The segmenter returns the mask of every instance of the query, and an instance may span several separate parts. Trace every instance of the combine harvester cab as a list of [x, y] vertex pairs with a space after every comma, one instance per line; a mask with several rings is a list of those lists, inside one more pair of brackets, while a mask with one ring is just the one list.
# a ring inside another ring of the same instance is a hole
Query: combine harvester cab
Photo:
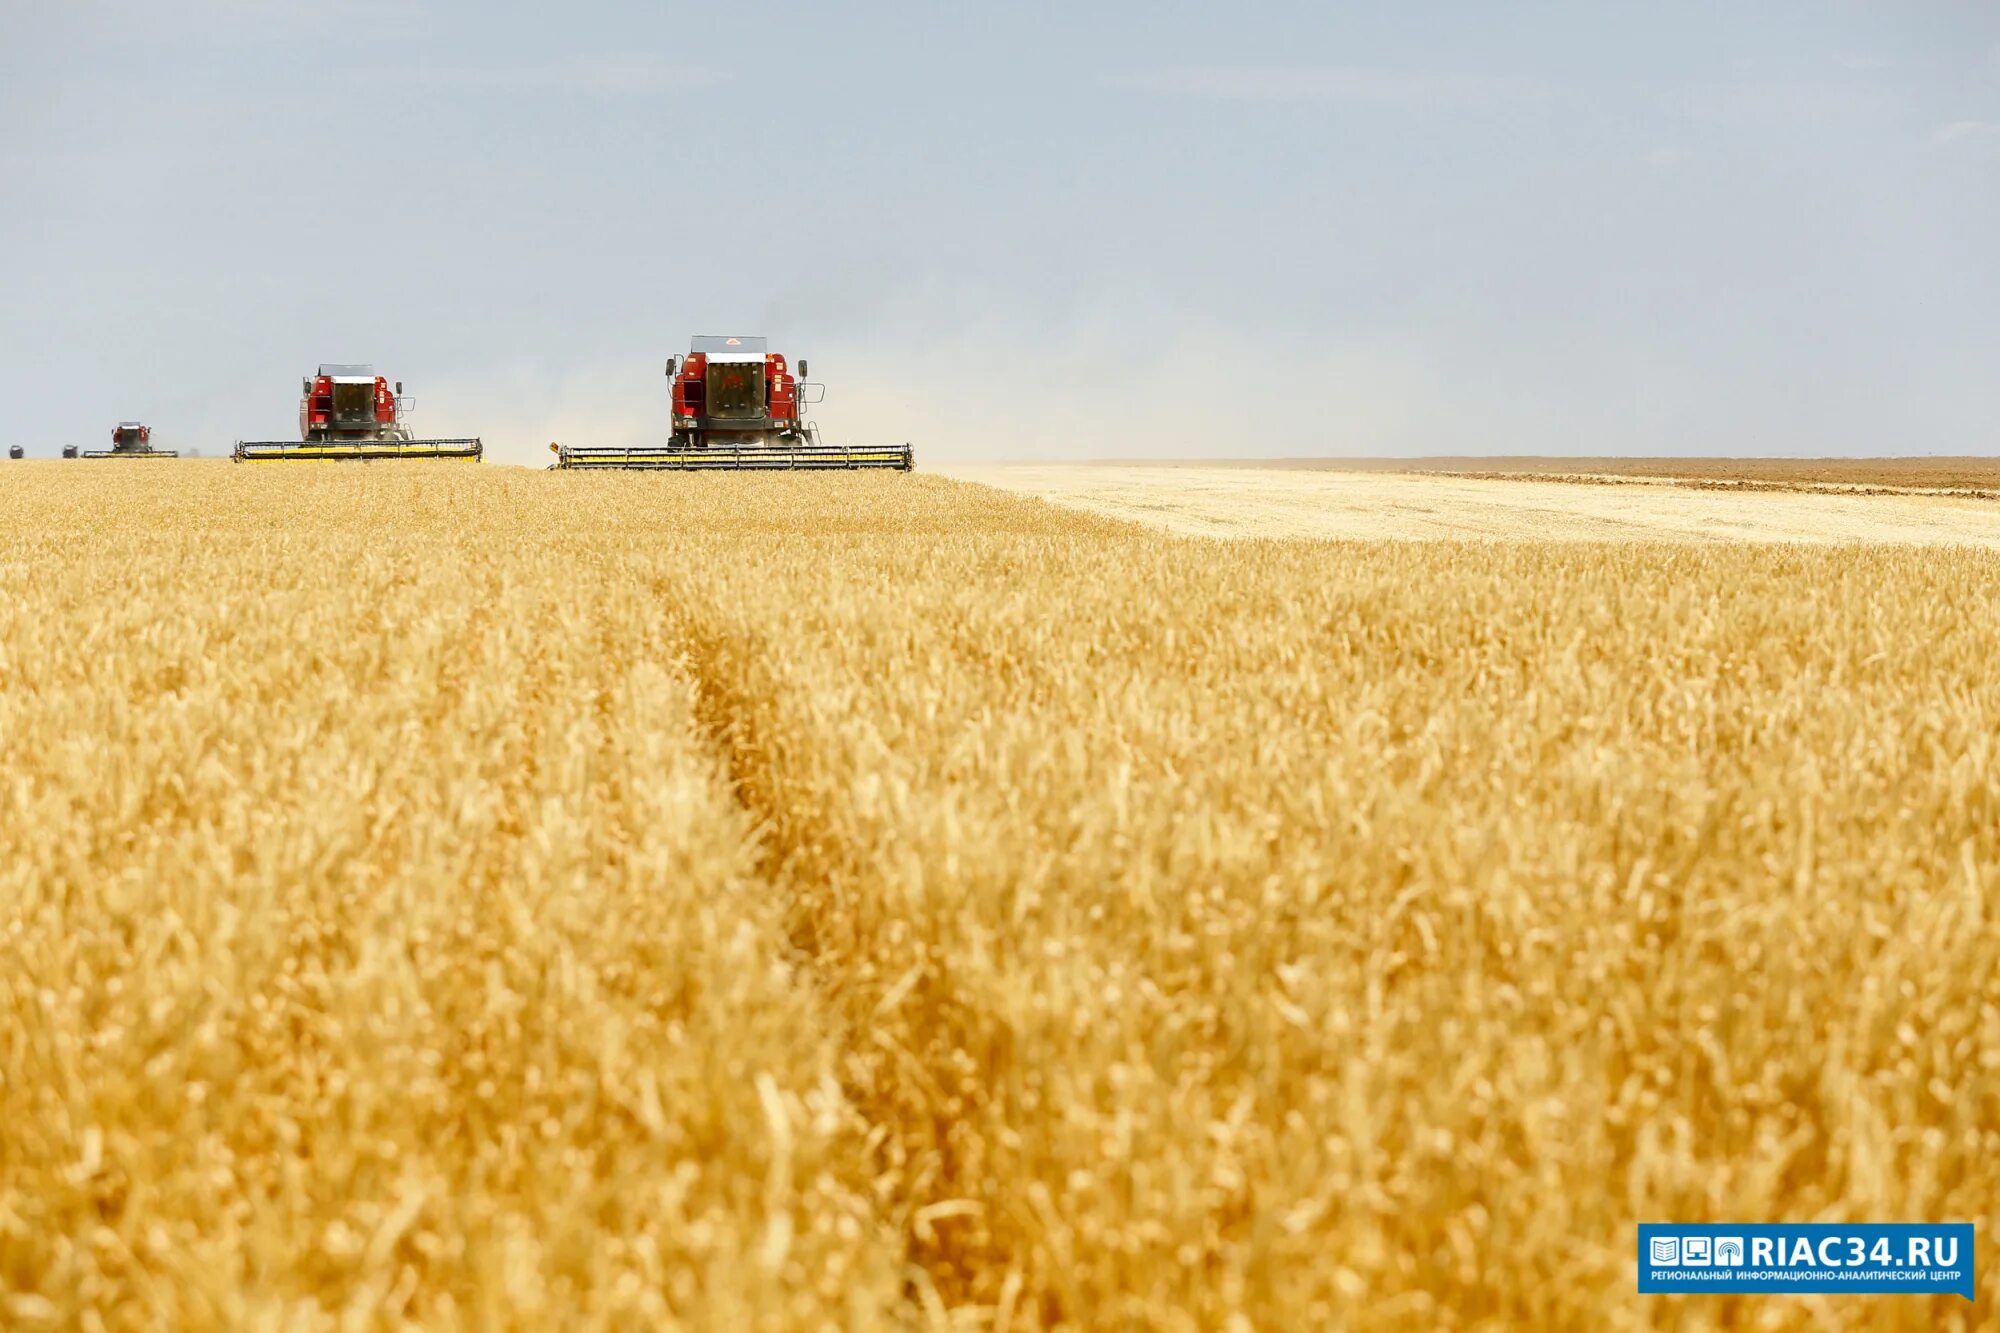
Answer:
[[236, 442], [232, 456], [237, 462], [298, 461], [376, 461], [386, 459], [434, 459], [480, 461], [484, 450], [480, 439], [415, 439], [403, 421], [413, 405], [397, 382], [392, 393], [387, 381], [367, 365], [321, 364], [316, 375], [303, 380], [300, 407], [300, 441]]
[[672, 384], [672, 429], [666, 444], [627, 447], [551, 445], [557, 469], [722, 470], [913, 470], [914, 456], [911, 445], [841, 446], [823, 444], [814, 425], [803, 418], [802, 408], [822, 400], [824, 386], [806, 382], [807, 364], [802, 360], [794, 377], [783, 355], [770, 352], [764, 337], [695, 336], [688, 356], [668, 360], [665, 371]]
[[64, 445], [61, 451], [61, 457], [66, 460], [73, 460], [79, 458], [79, 450], [77, 445]]
[[[108, 450], [87, 450], [80, 455], [86, 459], [169, 459], [178, 457], [177, 451], [156, 449], [151, 445], [151, 427], [136, 421], [125, 421], [118, 424], [112, 432], [112, 448]], [[66, 451], [65, 457], [74, 457], [73, 451]]]
[[24, 447], [19, 445], [9, 446], [8, 453], [9, 460], [19, 460], [24, 458]]

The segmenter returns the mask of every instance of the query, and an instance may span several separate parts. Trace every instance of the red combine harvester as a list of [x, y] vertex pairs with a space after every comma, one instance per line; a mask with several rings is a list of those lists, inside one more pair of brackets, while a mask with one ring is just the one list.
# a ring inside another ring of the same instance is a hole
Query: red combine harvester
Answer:
[[695, 336], [688, 356], [668, 360], [665, 373], [672, 382], [672, 429], [666, 444], [629, 447], [551, 445], [559, 469], [591, 468], [673, 470], [913, 469], [913, 451], [908, 444], [861, 447], [828, 446], [820, 441], [816, 427], [804, 419], [800, 408], [821, 401], [823, 386], [806, 382], [807, 364], [801, 360], [794, 378], [783, 355], [769, 351], [765, 337]]
[[151, 444], [151, 428], [135, 420], [118, 423], [112, 433], [113, 449], [84, 451], [82, 457], [86, 459], [157, 459], [178, 457], [177, 451], [155, 449]]
[[479, 461], [484, 451], [480, 439], [414, 439], [403, 421], [413, 405], [404, 395], [399, 381], [392, 392], [385, 378], [374, 374], [372, 366], [351, 364], [321, 364], [316, 376], [304, 378], [300, 406], [300, 441], [237, 442], [232, 453], [235, 461], [367, 461], [385, 459], [450, 459]]

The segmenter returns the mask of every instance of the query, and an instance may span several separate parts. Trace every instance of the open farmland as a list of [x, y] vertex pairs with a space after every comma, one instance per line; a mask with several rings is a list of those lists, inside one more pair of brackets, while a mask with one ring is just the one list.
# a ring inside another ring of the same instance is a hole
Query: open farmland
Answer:
[[1318, 471], [1421, 473], [1456, 475], [1668, 480], [1782, 487], [1884, 487], [2000, 491], [2000, 458], [1988, 456], [1915, 455], [1876, 458], [1515, 456], [1441, 456], [1367, 459], [1315, 458], [1218, 461], [1207, 465]]
[[[24, 1327], [280, 1326], [1105, 1327], [1971, 1327], [1992, 1317], [2000, 1136], [2000, 553], [1963, 543], [1544, 540], [1524, 521], [1495, 540], [1203, 541], [933, 476], [598, 476], [424, 464], [287, 470], [168, 463], [12, 466], [0, 497], [0, 830], [0, 1320]], [[1633, 1224], [1664, 1219], [1966, 1220], [1981, 1223], [1980, 1301], [1635, 1297]], [[1730, 503], [1864, 504], [1834, 497], [1727, 496]]]
[[[1043, 498], [1059, 504], [1189, 535], [1236, 537], [1464, 540], [1849, 542], [2000, 547], [2000, 492], [1959, 488], [1921, 489], [1840, 483], [1730, 479], [1705, 471], [1699, 476], [1648, 478], [1579, 473], [1561, 476], [1491, 470], [1475, 473], [1340, 466], [1199, 464], [1015, 464], [962, 466], [949, 469], [952, 476]], [[1865, 476], [1873, 465], [1865, 459], [1853, 471]]]

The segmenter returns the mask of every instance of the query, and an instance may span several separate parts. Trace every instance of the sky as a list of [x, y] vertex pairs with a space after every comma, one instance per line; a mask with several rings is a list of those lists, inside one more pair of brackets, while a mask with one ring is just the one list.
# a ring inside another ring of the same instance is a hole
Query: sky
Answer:
[[1472, 454], [1844, 455], [2000, 452], [2000, 5], [1957, 0], [1185, 3], [1175, 0], [986, 4], [393, 3], [379, 0], [0, 0], [0, 444], [98, 447], [121, 417], [148, 420], [159, 445], [222, 454], [233, 440], [295, 438], [299, 379], [322, 361], [369, 361], [412, 395], [418, 434], [482, 436], [492, 461], [546, 463], [548, 442], [639, 444], [665, 436], [665, 362], [696, 333], [762, 333], [827, 386], [817, 419], [830, 442], [913, 441], [920, 460]]

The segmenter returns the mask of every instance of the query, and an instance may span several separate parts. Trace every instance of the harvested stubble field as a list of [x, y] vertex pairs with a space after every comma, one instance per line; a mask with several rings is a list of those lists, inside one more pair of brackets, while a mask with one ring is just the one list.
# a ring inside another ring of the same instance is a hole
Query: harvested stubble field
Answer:
[[1012, 464], [957, 467], [951, 475], [1188, 535], [1228, 537], [1548, 541], [1846, 542], [2000, 547], [2000, 491], [1866, 487], [1829, 490], [1805, 483], [1694, 478], [1651, 480], [1497, 472], [1392, 472], [1360, 469], [1198, 464]]
[[1542, 476], [1659, 479], [1779, 486], [1841, 486], [2000, 490], [2000, 458], [1988, 455], [1936, 455], [1866, 458], [1789, 458], [1528, 456], [1438, 456], [1403, 458], [1305, 458], [1216, 462], [1204, 465], [1293, 470], [1517, 476], [1525, 478]]
[[1653, 1220], [1974, 1220], [1989, 1248], [2000, 1190], [2000, 674], [2000, 555], [1971, 549], [1656, 543], [1199, 541], [929, 476], [596, 477], [438, 464], [264, 471], [186, 463], [13, 466], [0, 505], [0, 830], [0, 1322], [36, 1326], [1075, 1327], [1966, 1327], [1990, 1317], [1996, 1265], [1980, 1253], [1980, 1300], [1636, 1297], [1633, 1225]]

